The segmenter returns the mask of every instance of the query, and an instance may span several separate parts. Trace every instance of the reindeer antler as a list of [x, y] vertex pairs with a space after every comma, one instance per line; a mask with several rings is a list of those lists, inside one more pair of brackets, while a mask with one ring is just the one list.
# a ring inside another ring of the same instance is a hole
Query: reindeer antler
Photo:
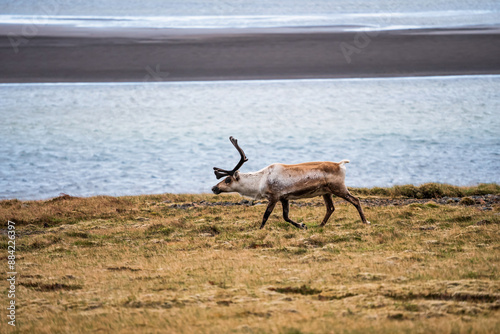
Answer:
[[225, 176], [231, 176], [248, 160], [245, 155], [243, 151], [239, 146], [236, 139], [231, 136], [229, 138], [231, 142], [235, 147], [240, 154], [241, 158], [237, 165], [232, 169], [234, 170], [225, 170], [220, 168], [214, 167], [213, 167], [216, 178], [219, 179]]

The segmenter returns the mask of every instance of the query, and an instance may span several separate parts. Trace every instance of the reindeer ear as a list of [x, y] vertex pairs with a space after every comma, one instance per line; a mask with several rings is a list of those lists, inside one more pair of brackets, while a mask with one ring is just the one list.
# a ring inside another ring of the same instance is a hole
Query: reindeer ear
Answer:
[[239, 181], [240, 178], [239, 173], [237, 170], [233, 175], [234, 179], [237, 181]]

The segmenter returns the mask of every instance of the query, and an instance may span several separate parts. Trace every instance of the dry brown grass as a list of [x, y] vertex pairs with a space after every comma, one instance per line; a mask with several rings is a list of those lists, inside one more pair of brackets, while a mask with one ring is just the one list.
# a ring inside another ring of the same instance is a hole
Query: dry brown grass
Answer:
[[[498, 207], [486, 212], [479, 207], [458, 205], [414, 204], [403, 206], [371, 207], [364, 209], [373, 226], [363, 226], [354, 207], [341, 203], [325, 228], [316, 227], [324, 215], [323, 206], [291, 206], [291, 217], [310, 226], [307, 231], [298, 230], [283, 221], [278, 206], [263, 231], [258, 229], [265, 205], [209, 206], [205, 204], [219, 201], [240, 202], [240, 196], [182, 195], [158, 195], [117, 198], [101, 197], [79, 199], [66, 197], [48, 201], [0, 201], [0, 220], [16, 220], [18, 285], [16, 297], [18, 322], [16, 329], [24, 333], [86, 333], [90, 332], [135, 333], [402, 333], [500, 333], [499, 233], [500, 219]], [[2, 262], [6, 269], [7, 237], [2, 233]], [[6, 300], [7, 283], [2, 279], [2, 290]], [[7, 328], [4, 314], [0, 331]]]

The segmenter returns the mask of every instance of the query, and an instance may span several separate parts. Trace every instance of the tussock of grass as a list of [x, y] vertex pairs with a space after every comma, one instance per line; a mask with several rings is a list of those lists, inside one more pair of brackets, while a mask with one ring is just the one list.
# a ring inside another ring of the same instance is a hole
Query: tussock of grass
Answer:
[[464, 187], [455, 186], [447, 184], [433, 183], [427, 183], [419, 186], [409, 185], [399, 185], [388, 188], [381, 188], [377, 187], [371, 188], [352, 188], [351, 191], [355, 194], [367, 196], [377, 196], [400, 197], [423, 199], [427, 198], [458, 197], [493, 194], [497, 195], [500, 194], [500, 185], [494, 184], [480, 184], [476, 186]]
[[134, 271], [140, 271], [140, 269], [136, 269], [128, 267], [122, 266], [120, 267], [108, 267], [107, 270], [114, 271], [119, 271], [128, 270], [133, 272]]
[[49, 284], [37, 282], [20, 282], [19, 285], [39, 291], [46, 292], [50, 291], [65, 290], [73, 290], [82, 289], [82, 285], [78, 285], [61, 283], [51, 283]]
[[79, 238], [85, 238], [85, 239], [90, 237], [89, 233], [84, 232], [72, 231], [71, 232], [67, 232], [66, 235], [70, 237]]
[[[282, 220], [279, 204], [263, 230], [258, 229], [266, 205], [247, 205], [239, 196], [187, 195], [160, 195], [114, 198], [109, 197], [75, 198], [64, 196], [50, 201], [0, 201], [0, 218], [16, 221], [16, 252], [19, 278], [16, 305], [21, 305], [17, 330], [21, 332], [52, 333], [72, 332], [271, 333], [306, 333], [359, 332], [492, 333], [500, 330], [500, 250], [498, 243], [500, 232], [499, 206], [445, 204], [425, 201], [411, 204], [379, 205], [378, 198], [364, 210], [372, 226], [362, 225], [355, 207], [338, 201], [335, 212], [326, 227], [318, 227], [326, 211], [319, 198], [291, 204], [290, 217], [307, 225], [309, 230], [299, 230]], [[8, 236], [2, 233], [0, 243], [6, 251]], [[376, 189], [385, 196], [392, 196], [391, 190]], [[239, 205], [211, 205], [218, 202], [231, 202]], [[2, 291], [7, 291], [7, 281], [3, 279]]]
[[273, 288], [269, 288], [269, 290], [279, 292], [277, 293], [290, 294], [313, 295], [316, 295], [322, 292], [322, 290], [312, 288], [306, 285], [303, 285], [299, 287], [289, 287]]

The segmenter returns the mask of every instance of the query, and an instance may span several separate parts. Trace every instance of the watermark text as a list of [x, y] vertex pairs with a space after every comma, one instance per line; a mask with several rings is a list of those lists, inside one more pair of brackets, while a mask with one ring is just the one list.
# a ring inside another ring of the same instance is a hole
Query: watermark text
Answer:
[[7, 257], [8, 268], [7, 272], [8, 290], [7, 294], [9, 302], [8, 301], [7, 312], [8, 324], [12, 326], [16, 326], [16, 295], [15, 297], [16, 289], [16, 278], [17, 274], [16, 269], [16, 252], [15, 243], [16, 239], [15, 226], [15, 222], [9, 221], [7, 223], [8, 242]]

